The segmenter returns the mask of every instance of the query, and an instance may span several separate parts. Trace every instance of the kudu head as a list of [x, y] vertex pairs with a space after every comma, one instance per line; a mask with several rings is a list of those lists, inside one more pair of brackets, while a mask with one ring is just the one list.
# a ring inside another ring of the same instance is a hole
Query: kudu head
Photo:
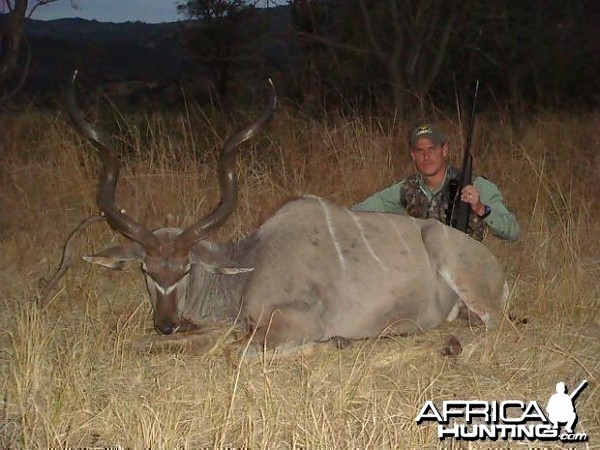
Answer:
[[201, 242], [222, 225], [234, 210], [237, 202], [237, 181], [235, 166], [239, 146], [259, 132], [270, 120], [274, 113], [277, 100], [274, 87], [270, 79], [271, 91], [267, 107], [256, 121], [231, 136], [223, 146], [218, 172], [221, 195], [221, 201], [213, 211], [185, 229], [163, 228], [151, 231], [115, 205], [115, 193], [119, 168], [117, 155], [108, 138], [86, 121], [77, 104], [75, 92], [76, 70], [67, 89], [67, 105], [70, 116], [77, 131], [91, 142], [99, 152], [102, 163], [102, 172], [100, 176], [97, 195], [97, 204], [110, 226], [129, 240], [125, 244], [108, 248], [94, 256], [84, 257], [87, 261], [118, 270], [128, 261], [140, 261], [145, 276], [154, 310], [154, 326], [161, 334], [170, 334], [192, 325], [183, 320], [181, 316], [188, 288], [190, 272], [195, 264], [200, 264], [215, 272], [230, 274], [251, 270], [237, 267], [235, 263]]

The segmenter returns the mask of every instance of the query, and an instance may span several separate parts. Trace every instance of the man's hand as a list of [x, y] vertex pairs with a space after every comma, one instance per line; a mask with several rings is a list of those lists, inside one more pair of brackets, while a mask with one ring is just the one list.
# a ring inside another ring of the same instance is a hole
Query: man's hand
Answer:
[[467, 185], [462, 189], [461, 194], [461, 201], [469, 204], [474, 214], [481, 216], [485, 213], [485, 205], [481, 202], [479, 193], [477, 189], [472, 185]]

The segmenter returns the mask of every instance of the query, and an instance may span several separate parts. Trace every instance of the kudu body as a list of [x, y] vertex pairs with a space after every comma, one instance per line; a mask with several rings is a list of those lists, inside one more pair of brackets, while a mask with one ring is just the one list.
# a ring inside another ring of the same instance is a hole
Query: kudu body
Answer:
[[194, 329], [196, 324], [210, 320], [239, 318], [256, 343], [271, 347], [283, 343], [299, 344], [310, 341], [323, 341], [335, 337], [354, 339], [390, 334], [415, 333], [430, 329], [456, 316], [463, 304], [488, 326], [493, 325], [504, 305], [507, 289], [501, 265], [485, 246], [462, 233], [433, 220], [421, 220], [401, 215], [352, 211], [315, 196], [305, 196], [287, 203], [246, 239], [222, 243], [207, 242], [208, 235], [224, 222], [235, 208], [237, 191], [234, 169], [237, 147], [261, 129], [273, 115], [276, 99], [273, 89], [268, 107], [259, 120], [230, 138], [224, 146], [219, 174], [223, 199], [215, 211], [186, 229], [166, 228], [150, 231], [118, 209], [114, 203], [114, 191], [118, 175], [116, 155], [106, 139], [86, 122], [77, 108], [73, 83], [68, 92], [69, 110], [76, 127], [99, 149], [104, 165], [98, 195], [98, 204], [112, 227], [128, 238], [128, 242], [84, 259], [111, 268], [119, 268], [126, 261], [140, 261], [154, 310], [154, 325], [162, 335]]

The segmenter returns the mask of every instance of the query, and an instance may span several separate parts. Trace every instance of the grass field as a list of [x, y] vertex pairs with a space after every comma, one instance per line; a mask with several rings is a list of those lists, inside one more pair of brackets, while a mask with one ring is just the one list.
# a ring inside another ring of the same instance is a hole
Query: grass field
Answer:
[[[103, 224], [93, 225], [76, 243], [74, 264], [47, 306], [39, 306], [40, 280], [50, 278], [59, 263], [62, 245], [71, 229], [83, 218], [97, 211], [94, 203], [98, 162], [92, 147], [76, 136], [62, 113], [30, 111], [3, 116], [0, 131], [0, 381], [3, 393], [0, 405], [0, 448], [93, 447], [148, 448], [454, 448], [525, 447], [536, 448], [600, 448], [600, 238], [600, 196], [599, 115], [542, 114], [531, 118], [518, 137], [502, 117], [482, 116], [478, 122], [474, 148], [476, 170], [499, 185], [509, 208], [517, 214], [522, 230], [520, 241], [510, 244], [489, 236], [484, 241], [506, 267], [510, 289], [510, 313], [529, 320], [524, 326], [503, 319], [498, 330], [490, 333], [458, 321], [419, 336], [358, 342], [340, 351], [329, 344], [293, 357], [266, 356], [260, 361], [238, 363], [220, 342], [204, 351], [134, 352], [132, 343], [154, 332], [144, 283], [136, 266], [119, 273], [91, 266], [78, 258], [122, 239]], [[332, 116], [325, 123], [282, 108], [266, 134], [244, 147], [240, 168], [240, 202], [235, 214], [215, 237], [217, 241], [245, 236], [287, 200], [305, 192], [322, 196], [348, 206], [413, 170], [403, 144], [407, 124]], [[215, 173], [219, 147], [232, 129], [192, 108], [185, 114], [120, 117], [114, 141], [124, 156], [117, 203], [150, 227], [186, 225], [211, 209], [219, 199]], [[585, 379], [590, 382], [576, 402], [579, 419], [576, 431], [588, 433], [589, 442], [573, 445], [554, 442], [469, 442], [437, 439], [436, 426], [414, 422], [425, 400], [461, 399], [547, 401], [560, 380], [572, 389]], [[439, 351], [449, 334], [459, 335], [465, 346], [458, 358], [443, 357]], [[443, 121], [458, 161], [462, 140], [457, 125]]]

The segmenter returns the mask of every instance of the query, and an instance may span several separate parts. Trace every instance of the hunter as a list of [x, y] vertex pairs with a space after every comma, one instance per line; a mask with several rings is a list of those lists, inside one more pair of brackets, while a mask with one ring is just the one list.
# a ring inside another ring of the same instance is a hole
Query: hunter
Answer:
[[[409, 134], [409, 148], [417, 173], [390, 186], [376, 193], [354, 206], [355, 210], [406, 214], [418, 218], [434, 218], [445, 223], [449, 197], [448, 183], [450, 179], [459, 177], [460, 171], [450, 165], [448, 161], [449, 147], [445, 136], [434, 123], [422, 123], [412, 129]], [[479, 241], [483, 240], [487, 228], [497, 237], [515, 242], [519, 235], [519, 228], [516, 218], [503, 203], [503, 197], [497, 186], [484, 177], [476, 176], [472, 184], [465, 186], [460, 193], [460, 199], [470, 205], [471, 213], [467, 233]]]

